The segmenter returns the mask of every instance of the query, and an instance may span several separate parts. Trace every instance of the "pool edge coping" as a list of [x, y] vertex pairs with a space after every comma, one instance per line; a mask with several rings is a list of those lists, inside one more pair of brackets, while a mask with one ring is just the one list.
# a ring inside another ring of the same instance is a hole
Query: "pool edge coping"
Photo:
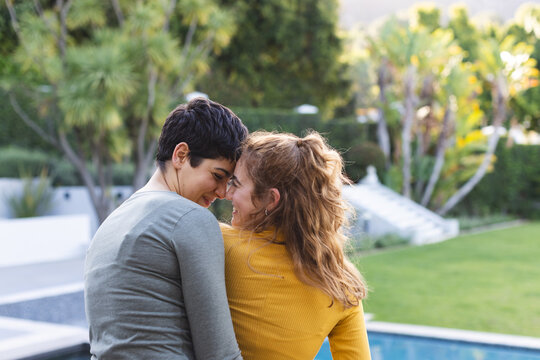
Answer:
[[12, 360], [31, 357], [64, 348], [80, 345], [88, 342], [88, 331], [84, 328], [73, 326], [56, 324], [16, 318], [4, 317], [0, 317], [0, 328], [10, 330], [22, 333], [0, 340], [0, 359], [5, 360]]
[[525, 336], [493, 333], [468, 330], [457, 329], [418, 325], [394, 323], [375, 321], [366, 321], [366, 330], [381, 333], [385, 333], [443, 340], [457, 341], [469, 343], [518, 348], [540, 351], [540, 338]]

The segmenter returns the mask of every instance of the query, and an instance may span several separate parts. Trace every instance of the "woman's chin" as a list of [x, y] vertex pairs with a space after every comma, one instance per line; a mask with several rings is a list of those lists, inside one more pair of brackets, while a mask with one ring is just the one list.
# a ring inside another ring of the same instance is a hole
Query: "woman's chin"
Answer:
[[235, 217], [233, 214], [231, 221], [231, 225], [234, 227], [240, 227], [242, 225], [241, 221], [238, 220], [240, 219], [235, 218]]

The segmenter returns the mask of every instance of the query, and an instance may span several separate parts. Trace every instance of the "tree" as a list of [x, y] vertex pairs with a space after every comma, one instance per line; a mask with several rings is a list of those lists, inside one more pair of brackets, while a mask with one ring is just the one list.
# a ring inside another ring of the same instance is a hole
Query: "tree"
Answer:
[[[529, 44], [534, 46], [531, 56], [536, 62], [536, 71], [540, 73], [540, 4], [527, 3], [520, 6], [516, 12], [513, 22], [508, 28], [506, 32], [507, 35], [512, 35], [517, 41]], [[540, 87], [537, 79], [531, 79], [532, 83], [529, 88], [512, 98], [509, 105], [515, 115], [516, 121], [522, 123], [524, 127], [533, 130], [540, 131]]]
[[[59, 0], [50, 6], [35, 0], [32, 8], [5, 0], [18, 43], [9, 60], [15, 71], [3, 79], [12, 107], [24, 122], [45, 140], [56, 147], [74, 166], [86, 186], [100, 222], [112, 211], [114, 204], [109, 190], [112, 185], [111, 164], [126, 158], [135, 163], [134, 189], [138, 188], [145, 182], [156, 147], [156, 141], [162, 122], [172, 107], [182, 100], [184, 94], [207, 68], [208, 57], [211, 52], [224, 46], [229, 39], [233, 29], [232, 17], [212, 1], [137, 1]], [[88, 168], [95, 165], [97, 175], [95, 180]], [[25, 111], [29, 104], [35, 111]], [[41, 126], [34, 114], [46, 125]]]
[[437, 212], [441, 215], [445, 214], [464, 198], [485, 175], [492, 161], [500, 135], [500, 130], [507, 119], [509, 102], [511, 98], [528, 87], [530, 83], [529, 79], [536, 75], [534, 71], [535, 62], [529, 55], [532, 51], [532, 46], [522, 43], [516, 43], [512, 36], [507, 36], [501, 40], [494, 38], [483, 39], [480, 44], [480, 59], [477, 64], [479, 73], [483, 78], [491, 91], [492, 115], [491, 127], [493, 133], [489, 136], [487, 149], [483, 157], [482, 162], [473, 176], [464, 183], [446, 202]]
[[360, 112], [364, 112], [364, 109], [368, 109], [376, 105], [377, 111], [377, 129], [376, 136], [378, 145], [384, 155], [385, 161], [385, 168], [390, 167], [391, 143], [387, 113], [391, 99], [388, 98], [389, 90], [393, 83], [393, 70], [392, 65], [382, 47], [366, 32], [361, 29], [352, 29], [346, 38], [345, 47], [346, 58], [349, 64], [350, 72], [350, 77], [353, 79], [352, 90], [354, 94], [354, 106], [361, 109]]
[[[410, 62], [411, 51], [414, 46], [414, 40], [411, 35], [407, 30], [406, 24], [393, 16], [387, 21], [377, 31], [377, 36], [368, 37], [368, 44], [370, 53], [379, 63], [377, 70], [376, 82], [378, 89], [378, 106], [379, 112], [377, 132], [377, 137], [378, 143], [384, 154], [387, 160], [387, 168], [390, 164], [390, 156], [391, 146], [390, 139], [388, 118], [392, 117], [390, 106], [392, 98], [392, 93], [396, 92], [395, 85], [400, 83], [401, 69], [411, 63]], [[411, 68], [408, 74], [410, 80], [414, 75], [414, 70]], [[401, 51], [401, 46], [405, 47], [405, 51]], [[415, 101], [411, 97], [410, 101]]]
[[344, 104], [348, 99], [349, 82], [346, 76], [346, 66], [340, 59], [342, 52], [342, 41], [337, 32], [337, 8], [338, 4], [336, 0], [295, 0], [291, 1], [277, 0], [236, 1], [222, 0], [223, 3], [235, 3], [238, 22], [238, 29], [227, 48], [217, 57], [210, 75], [202, 85], [204, 90], [213, 97], [228, 104], [240, 106], [290, 108], [306, 103], [315, 105], [323, 109], [331, 109], [337, 104]]
[[466, 52], [464, 59], [464, 61], [475, 62], [478, 58], [478, 53], [479, 45], [477, 41], [479, 34], [478, 30], [470, 20], [468, 14], [467, 10], [463, 5], [459, 4], [453, 6], [450, 10], [450, 18], [448, 26], [452, 31], [456, 39], [460, 45]]
[[[509, 104], [536, 81], [537, 72], [534, 68], [535, 62], [530, 57], [532, 46], [506, 35], [505, 29], [495, 24], [479, 30], [470, 22], [464, 9], [456, 8], [448, 29], [438, 26], [439, 13], [436, 9], [417, 7], [412, 19], [404, 20], [392, 17], [371, 32], [367, 46], [373, 63], [367, 66], [365, 57], [361, 59], [362, 68], [371, 70], [373, 74], [364, 85], [375, 86], [378, 102], [372, 98], [380, 110], [378, 140], [389, 163], [387, 173], [395, 177], [400, 168], [399, 182], [402, 193], [436, 209], [440, 214], [445, 214], [470, 192], [492, 166], [500, 129], [508, 118]], [[488, 124], [496, 131], [487, 139], [480, 129]], [[387, 120], [395, 118], [396, 108], [399, 112], [400, 122]], [[384, 140], [390, 138], [391, 144]]]

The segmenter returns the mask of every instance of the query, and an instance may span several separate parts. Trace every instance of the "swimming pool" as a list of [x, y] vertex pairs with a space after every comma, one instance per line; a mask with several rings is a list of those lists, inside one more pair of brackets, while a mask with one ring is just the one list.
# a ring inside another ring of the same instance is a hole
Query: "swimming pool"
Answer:
[[[540, 360], [540, 350], [532, 350], [506, 346], [489, 345], [450, 340], [444, 340], [432, 338], [393, 334], [389, 334], [373, 332], [368, 332], [372, 360]], [[328, 341], [326, 339], [315, 359], [316, 360], [332, 360]]]
[[[366, 325], [373, 360], [540, 360], [540, 339], [520, 336], [487, 333], [413, 325], [368, 321]], [[15, 318], [4, 318], [4, 323], [8, 320], [22, 323], [11, 329], [15, 331], [27, 331], [30, 335], [51, 336], [57, 333], [58, 339], [54, 338], [57, 347], [46, 346], [47, 350], [36, 352], [37, 348], [43, 348], [43, 340], [36, 346], [36, 337], [32, 336], [33, 342], [20, 346], [33, 351], [26, 351], [27, 355], [16, 357], [17, 359], [34, 360], [86, 360], [90, 358], [88, 349], [86, 324], [84, 317], [83, 293], [78, 287], [73, 291], [62, 294], [23, 302], [0, 304], [0, 315], [11, 316]], [[326, 340], [315, 360], [332, 360], [328, 342]], [[56, 324], [68, 324], [63, 327]], [[45, 327], [41, 331], [38, 325]], [[51, 353], [51, 349], [59, 349]], [[10, 342], [9, 338], [4, 342]]]
[[[526, 349], [508, 346], [490, 345], [452, 340], [446, 340], [424, 337], [395, 334], [382, 333], [370, 331], [368, 334], [372, 360], [540, 360], [540, 350]], [[89, 360], [87, 344], [68, 353], [58, 354], [30, 358], [37, 360]], [[328, 340], [325, 340], [319, 352], [314, 360], [332, 360]]]

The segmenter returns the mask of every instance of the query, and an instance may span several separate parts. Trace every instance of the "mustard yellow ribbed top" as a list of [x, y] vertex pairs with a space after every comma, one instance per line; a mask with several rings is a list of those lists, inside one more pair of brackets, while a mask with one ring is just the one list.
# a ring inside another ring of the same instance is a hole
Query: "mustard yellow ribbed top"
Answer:
[[267, 231], [256, 234], [249, 231], [235, 229], [225, 224], [221, 224], [225, 245], [225, 271], [228, 299], [236, 337], [244, 359], [249, 360], [289, 360], [293, 359], [306, 360], [314, 358], [327, 335], [334, 360], [361, 360], [370, 359], [369, 347], [365, 325], [362, 305], [346, 309], [337, 301], [330, 307], [331, 299], [317, 288], [305, 284], [298, 279], [294, 273], [292, 261], [283, 243], [269, 243], [274, 231]]

